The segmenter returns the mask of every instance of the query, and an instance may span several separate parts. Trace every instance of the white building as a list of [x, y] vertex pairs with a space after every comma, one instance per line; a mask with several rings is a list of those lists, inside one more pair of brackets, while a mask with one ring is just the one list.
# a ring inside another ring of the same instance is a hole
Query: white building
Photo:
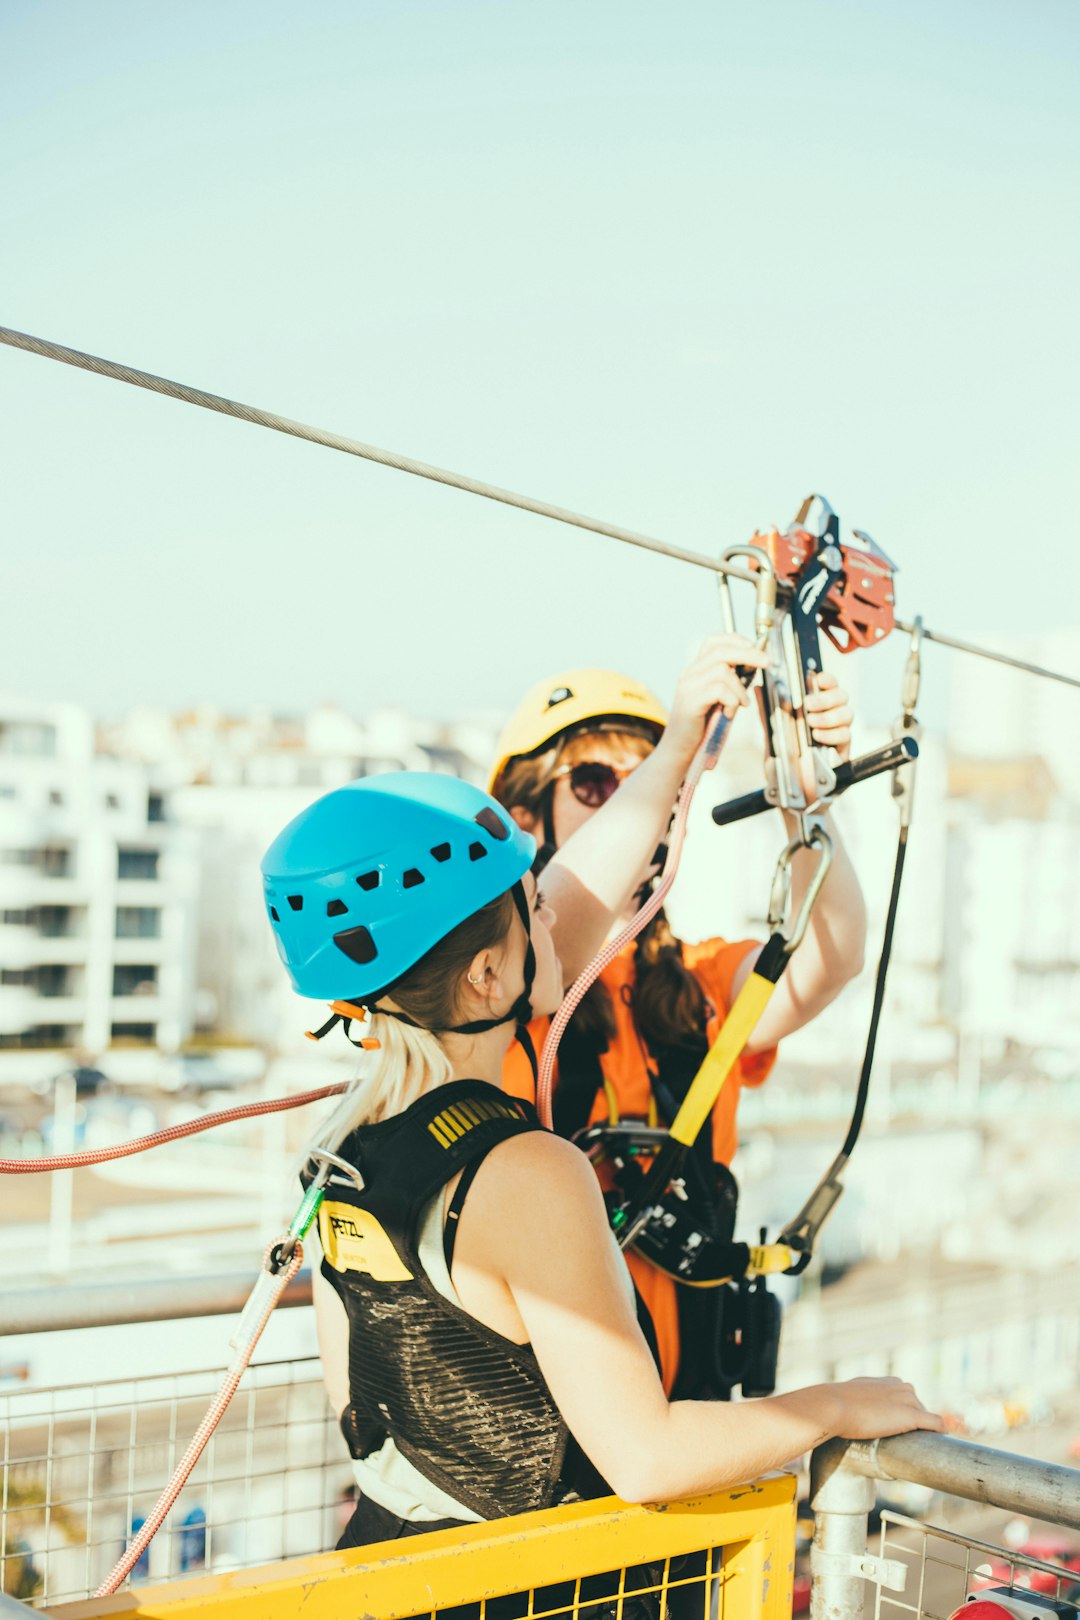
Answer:
[[210, 706], [177, 715], [141, 708], [105, 730], [102, 740], [111, 752], [153, 772], [153, 779], [169, 786], [170, 814], [195, 839], [201, 874], [197, 928], [196, 1028], [207, 1038], [249, 1042], [284, 1054], [304, 1049], [304, 1022], [315, 1013], [290, 990], [275, 949], [264, 906], [259, 861], [280, 828], [319, 795], [365, 775], [388, 770], [443, 770], [481, 781], [494, 744], [494, 728], [472, 723], [450, 726], [414, 718], [397, 709], [376, 709], [362, 719], [329, 703], [294, 719], [262, 712], [236, 718]]
[[91, 719], [76, 706], [0, 701], [0, 1051], [57, 1048], [82, 1051], [85, 1061], [99, 1060], [110, 1047], [136, 1044], [174, 1050], [192, 1029], [195, 985], [194, 928], [199, 872], [192, 838], [168, 820], [166, 800], [151, 788], [144, 767], [96, 755]]

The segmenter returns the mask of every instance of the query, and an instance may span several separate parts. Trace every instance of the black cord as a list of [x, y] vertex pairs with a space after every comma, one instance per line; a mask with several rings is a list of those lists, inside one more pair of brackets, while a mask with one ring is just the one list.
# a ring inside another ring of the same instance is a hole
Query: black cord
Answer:
[[850, 1157], [861, 1130], [868, 1096], [879, 1025], [883, 1007], [888, 969], [890, 961], [907, 845], [908, 827], [902, 824], [899, 834], [891, 889], [881, 952], [876, 974], [872, 1012], [852, 1117], [840, 1153], [837, 1167]]

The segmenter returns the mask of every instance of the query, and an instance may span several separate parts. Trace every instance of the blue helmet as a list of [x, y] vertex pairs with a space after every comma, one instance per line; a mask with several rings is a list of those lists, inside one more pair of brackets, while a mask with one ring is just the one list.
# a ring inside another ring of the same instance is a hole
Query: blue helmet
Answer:
[[303, 996], [326, 1001], [362, 1001], [389, 987], [462, 921], [520, 882], [535, 858], [535, 841], [486, 793], [459, 778], [427, 772], [391, 772], [355, 781], [323, 796], [295, 817], [272, 843], [261, 863], [267, 908], [280, 955], [295, 989]]

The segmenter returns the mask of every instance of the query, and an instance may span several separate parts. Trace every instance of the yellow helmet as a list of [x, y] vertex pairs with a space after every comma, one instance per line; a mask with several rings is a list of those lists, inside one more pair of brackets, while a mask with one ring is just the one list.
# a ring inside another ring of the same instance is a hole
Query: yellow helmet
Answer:
[[668, 714], [659, 699], [645, 687], [629, 677], [609, 670], [584, 668], [565, 672], [540, 682], [527, 693], [506, 724], [497, 743], [496, 760], [490, 779], [490, 791], [495, 793], [500, 777], [511, 760], [537, 752], [566, 731], [596, 723], [625, 720], [655, 728], [657, 735], [667, 725]]

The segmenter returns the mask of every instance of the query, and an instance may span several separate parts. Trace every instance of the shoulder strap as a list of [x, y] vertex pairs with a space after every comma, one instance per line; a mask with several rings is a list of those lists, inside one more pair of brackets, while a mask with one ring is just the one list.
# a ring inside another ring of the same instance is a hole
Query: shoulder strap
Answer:
[[459, 1220], [468, 1194], [476, 1175], [487, 1154], [483, 1157], [475, 1158], [466, 1167], [461, 1176], [450, 1202], [446, 1215], [443, 1244], [444, 1248], [444, 1256], [447, 1272], [451, 1271], [456, 1244]]
[[595, 1039], [576, 1035], [572, 1018], [564, 1033], [560, 1048], [558, 1078], [553, 1097], [553, 1125], [556, 1133], [569, 1140], [588, 1124], [595, 1099], [603, 1084], [603, 1075], [601, 1063], [602, 1049]]
[[341, 1143], [338, 1152], [359, 1170], [363, 1185], [352, 1187], [336, 1180], [323, 1209], [349, 1220], [353, 1209], [365, 1210], [395, 1247], [402, 1261], [411, 1271], [416, 1263], [415, 1240], [422, 1212], [447, 1183], [509, 1136], [541, 1129], [533, 1106], [484, 1081], [453, 1081], [419, 1097], [403, 1114], [359, 1128]]

